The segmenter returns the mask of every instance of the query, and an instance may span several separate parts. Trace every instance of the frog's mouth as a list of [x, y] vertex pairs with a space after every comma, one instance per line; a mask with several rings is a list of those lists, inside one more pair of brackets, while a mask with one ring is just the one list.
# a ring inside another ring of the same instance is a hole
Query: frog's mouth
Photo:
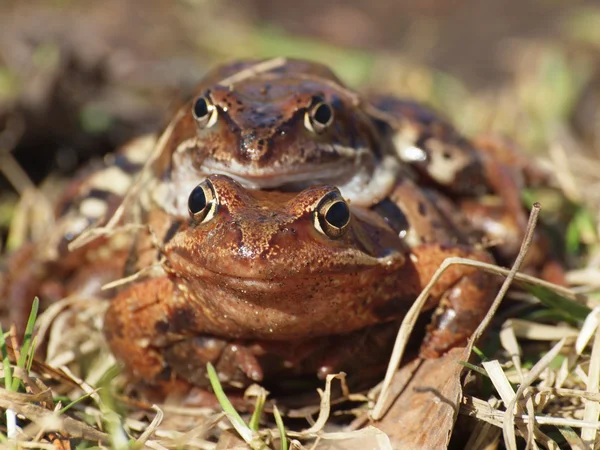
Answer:
[[343, 196], [359, 206], [370, 206], [380, 201], [388, 195], [396, 181], [401, 165], [395, 156], [385, 155], [380, 162], [373, 167], [364, 164], [360, 164], [358, 159], [351, 161], [346, 159], [340, 162], [323, 164], [306, 164], [297, 166], [284, 170], [279, 167], [269, 167], [253, 169], [234, 161], [227, 164], [206, 160], [203, 163], [204, 172], [208, 174], [222, 174], [230, 177], [248, 189], [277, 189], [287, 191], [296, 192], [318, 184], [334, 185], [339, 189]]
[[337, 268], [323, 269], [312, 271], [299, 271], [295, 273], [286, 272], [275, 276], [270, 270], [263, 270], [258, 273], [242, 264], [226, 264], [221, 267], [208, 261], [197, 261], [193, 265], [189, 250], [182, 248], [175, 248], [168, 257], [171, 268], [167, 271], [184, 276], [185, 280], [209, 280], [209, 284], [222, 288], [235, 286], [242, 291], [249, 288], [256, 290], [271, 290], [290, 285], [290, 281], [299, 286], [306, 286], [309, 281], [315, 282], [315, 277], [325, 280], [341, 276], [346, 276], [355, 278], [357, 273], [366, 273], [372, 270], [378, 270], [386, 267], [402, 265], [405, 260], [403, 253], [391, 252], [384, 256], [377, 257], [366, 255], [354, 259], [351, 266], [345, 266], [341, 265]]
[[204, 160], [202, 166], [206, 174], [222, 174], [230, 177], [244, 186], [251, 189], [264, 189], [283, 188], [287, 186], [303, 189], [317, 183], [333, 184], [333, 182], [350, 178], [360, 171], [366, 172], [366, 168], [360, 166], [353, 161], [344, 161], [335, 163], [307, 164], [293, 166], [285, 169], [278, 167], [267, 167], [255, 168], [232, 161], [225, 164], [215, 161]]

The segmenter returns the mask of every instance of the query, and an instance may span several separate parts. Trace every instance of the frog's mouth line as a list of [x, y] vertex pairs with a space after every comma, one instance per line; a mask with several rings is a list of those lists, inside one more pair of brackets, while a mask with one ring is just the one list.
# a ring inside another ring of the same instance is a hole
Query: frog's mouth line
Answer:
[[366, 166], [358, 164], [359, 160], [345, 160], [341, 162], [322, 164], [293, 166], [285, 169], [278, 167], [253, 168], [234, 162], [224, 164], [214, 161], [203, 161], [203, 168], [205, 173], [227, 175], [247, 188], [258, 189], [266, 189], [305, 183], [308, 187], [316, 183], [335, 184], [353, 177], [359, 172], [366, 172]]
[[[288, 285], [289, 280], [297, 279], [299, 284], [306, 284], [302, 281], [311, 279], [345, 275], [350, 276], [354, 276], [357, 272], [390, 265], [397, 264], [400, 256], [404, 261], [404, 257], [393, 254], [379, 258], [369, 256], [365, 255], [361, 261], [355, 261], [353, 268], [347, 271], [342, 270], [316, 271], [313, 273], [308, 273], [286, 274], [285, 276], [275, 277], [247, 276], [247, 273], [230, 273], [210, 268], [205, 265], [195, 264], [189, 264], [190, 256], [185, 249], [177, 249], [167, 258], [173, 263], [175, 258], [179, 259], [177, 266], [182, 267], [189, 267], [192, 269], [185, 271], [185, 278], [189, 279], [197, 278], [218, 280], [220, 286], [241, 285], [257, 287], [264, 289], [271, 289], [278, 284], [283, 287]], [[171, 268], [169, 272], [176, 274], [180, 272]]]

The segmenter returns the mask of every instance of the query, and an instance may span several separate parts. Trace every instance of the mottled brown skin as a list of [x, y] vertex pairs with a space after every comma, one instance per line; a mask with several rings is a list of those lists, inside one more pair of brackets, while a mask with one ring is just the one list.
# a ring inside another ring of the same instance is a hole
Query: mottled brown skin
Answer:
[[[442, 241], [419, 243], [411, 248], [373, 211], [352, 207], [350, 223], [341, 236], [331, 239], [315, 227], [315, 213], [323, 196], [339, 193], [336, 188], [325, 186], [310, 188], [297, 194], [271, 191], [250, 191], [225, 176], [213, 175], [207, 178], [214, 188], [218, 205], [212, 218], [203, 223], [184, 224], [164, 246], [165, 276], [136, 283], [113, 299], [105, 320], [107, 339], [117, 359], [124, 363], [133, 379], [151, 386], [171, 386], [184, 380], [195, 386], [205, 385], [204, 366], [209, 360], [230, 371], [222, 376], [231, 380], [260, 380], [276, 366], [294, 373], [327, 373], [337, 367], [315, 356], [328, 354], [332, 343], [348, 333], [359, 333], [367, 327], [402, 318], [444, 259], [453, 256], [467, 257], [490, 262], [489, 254], [464, 245]], [[444, 303], [430, 330], [422, 351], [423, 356], [434, 357], [465, 341], [487, 311], [495, 283], [490, 276], [470, 268], [455, 266], [446, 273], [432, 291], [425, 309]], [[419, 220], [407, 212], [408, 223], [417, 224]], [[225, 349], [230, 355], [222, 362]], [[348, 361], [337, 361], [338, 367]]]
[[[195, 96], [179, 110], [164, 135], [164, 149], [154, 168], [157, 177], [167, 182], [171, 187], [170, 195], [163, 200], [163, 207], [170, 212], [184, 216], [186, 212], [187, 193], [194, 187], [198, 180], [214, 172], [230, 176], [249, 188], [275, 188], [296, 191], [317, 184], [327, 183], [337, 185], [344, 195], [357, 204], [368, 206], [386, 196], [399, 169], [399, 164], [388, 142], [380, 140], [379, 132], [370, 116], [360, 106], [361, 98], [343, 86], [337, 77], [324, 65], [300, 60], [288, 59], [271, 70], [251, 72], [266, 61], [247, 61], [224, 65], [207, 74], [197, 87]], [[327, 104], [333, 115], [331, 123], [317, 130], [308, 123], [312, 108], [319, 103]], [[204, 98], [215, 109], [215, 119], [208, 124], [199, 122], [191, 113], [198, 98]], [[247, 75], [240, 78], [240, 70]]]
[[[395, 144], [398, 155], [402, 161], [416, 169], [418, 184], [423, 188], [429, 186], [450, 196], [455, 202], [454, 208], [462, 211], [474, 229], [496, 245], [494, 252], [500, 264], [511, 265], [517, 255], [527, 227], [527, 213], [522, 203], [521, 193], [525, 188], [538, 186], [548, 182], [549, 175], [539, 170], [508, 140], [487, 136], [483, 136], [471, 141], [462, 136], [455, 128], [433, 111], [418, 103], [388, 96], [372, 95], [368, 100], [375, 109], [373, 113], [379, 123], [383, 135], [388, 134]], [[539, 235], [531, 251], [532, 255], [526, 265], [537, 270], [537, 274], [544, 274], [544, 262], [549, 256], [543, 237]], [[553, 282], [561, 278], [564, 284], [564, 277], [553, 277]], [[557, 263], [551, 262], [555, 269]]]

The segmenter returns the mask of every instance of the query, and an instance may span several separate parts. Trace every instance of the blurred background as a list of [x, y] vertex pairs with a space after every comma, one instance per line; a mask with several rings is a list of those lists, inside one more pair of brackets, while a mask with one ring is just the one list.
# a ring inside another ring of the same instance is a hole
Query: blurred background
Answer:
[[[597, 1], [524, 0], [382, 0], [378, 1], [266, 0], [108, 0], [101, 2], [78, 0], [3, 0], [0, 4], [0, 162], [7, 169], [6, 152], [11, 152], [34, 184], [50, 176], [66, 176], [90, 158], [104, 154], [136, 134], [159, 129], [168, 119], [169, 106], [187, 93], [204, 72], [217, 63], [237, 58], [287, 56], [308, 58], [327, 63], [352, 87], [389, 92], [423, 101], [443, 112], [466, 135], [491, 131], [506, 134], [532, 153], [545, 154], [557, 145], [565, 155], [597, 156], [600, 149], [600, 6]], [[0, 227], [6, 231], [13, 206], [28, 182], [11, 169], [11, 183], [0, 175]], [[581, 179], [598, 186], [598, 168], [583, 164]], [[594, 192], [582, 194], [594, 201]], [[573, 196], [583, 195], [573, 189]]]

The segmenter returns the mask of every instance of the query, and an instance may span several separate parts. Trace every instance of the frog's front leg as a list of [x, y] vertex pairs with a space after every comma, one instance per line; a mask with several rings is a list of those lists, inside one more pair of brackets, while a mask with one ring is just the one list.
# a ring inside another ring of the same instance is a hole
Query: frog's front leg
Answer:
[[[474, 267], [461, 265], [452, 265], [444, 273], [431, 290], [428, 302], [437, 302], [438, 305], [420, 350], [420, 356], [427, 358], [437, 358], [452, 348], [466, 343], [467, 339], [471, 336], [487, 312], [494, 298], [500, 280], [495, 276]], [[436, 244], [427, 244], [411, 249], [423, 287], [429, 281], [445, 259], [451, 257], [458, 257], [472, 259], [487, 263], [493, 263], [492, 259], [486, 252], [477, 250], [464, 246], [452, 246]]]
[[222, 380], [228, 382], [252, 380], [259, 381], [262, 377], [262, 370], [254, 353], [260, 351], [248, 346], [203, 334], [201, 318], [188, 308], [179, 308], [186, 301], [180, 291], [169, 277], [160, 277], [136, 284], [121, 293], [112, 301], [105, 318], [104, 331], [111, 349], [116, 359], [124, 364], [127, 372], [133, 380], [149, 386], [161, 387], [168, 392], [170, 386], [185, 384], [201, 387], [207, 386], [206, 363], [213, 363]]

